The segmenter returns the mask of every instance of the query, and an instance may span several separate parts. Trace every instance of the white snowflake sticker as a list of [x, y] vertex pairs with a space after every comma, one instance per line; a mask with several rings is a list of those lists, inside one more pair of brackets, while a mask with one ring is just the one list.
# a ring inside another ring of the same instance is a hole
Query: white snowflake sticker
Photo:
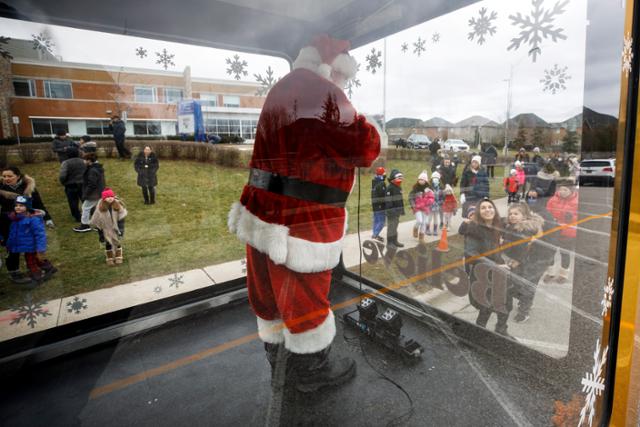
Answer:
[[588, 416], [588, 425], [592, 426], [593, 419], [595, 415], [595, 407], [596, 399], [601, 396], [605, 386], [603, 372], [604, 367], [606, 364], [608, 352], [608, 346], [600, 353], [600, 341], [598, 338], [594, 353], [594, 365], [591, 372], [587, 372], [581, 381], [582, 386], [582, 392], [586, 394], [585, 403], [580, 413], [579, 427], [586, 423]]
[[156, 52], [157, 57], [156, 64], [158, 64], [162, 65], [165, 70], [167, 70], [169, 66], [176, 66], [172, 59], [176, 56], [173, 54], [169, 54], [166, 49], [163, 49], [162, 53]]
[[602, 310], [602, 317], [606, 316], [611, 307], [612, 303], [612, 299], [614, 292], [614, 279], [608, 276], [607, 283], [604, 287], [604, 294], [601, 302]]
[[425, 46], [426, 40], [423, 40], [420, 36], [417, 41], [413, 43], [414, 48], [413, 53], [417, 54], [417, 56], [420, 56], [422, 52], [426, 52], [426, 48]]
[[555, 63], [553, 67], [544, 71], [545, 74], [543, 79], [539, 80], [543, 85], [543, 91], [548, 91], [555, 95], [558, 92], [562, 90], [566, 90], [566, 81], [572, 78], [567, 73], [568, 67], [559, 68]]
[[372, 72], [370, 73], [375, 74], [377, 69], [382, 67], [381, 56], [382, 56], [382, 52], [372, 47], [371, 52], [365, 59], [367, 63], [366, 70]]
[[622, 54], [622, 69], [627, 77], [631, 71], [631, 62], [633, 58], [632, 46], [633, 40], [628, 32], [624, 38], [624, 42]]
[[468, 33], [468, 39], [472, 42], [477, 35], [477, 43], [481, 45], [485, 42], [485, 36], [490, 36], [496, 33], [496, 27], [491, 24], [493, 20], [497, 19], [497, 12], [493, 11], [487, 16], [487, 9], [483, 7], [479, 12], [479, 16], [476, 20], [475, 16], [469, 20], [469, 26], [472, 27], [472, 31]]
[[226, 71], [228, 75], [233, 75], [236, 80], [240, 80], [242, 76], [247, 76], [249, 72], [245, 69], [248, 65], [247, 61], [243, 60], [241, 62], [239, 54], [235, 54], [232, 61], [231, 58], [226, 58], [226, 63], [228, 67]]
[[349, 79], [346, 83], [345, 88], [350, 99], [352, 97], [354, 89], [361, 86], [361, 83], [359, 79], [357, 79], [357, 73], [358, 73], [360, 69], [360, 65], [358, 62], [356, 69], [356, 73], [353, 78]]
[[521, 30], [518, 37], [512, 38], [507, 50], [516, 50], [520, 48], [521, 44], [528, 43], [531, 47], [527, 54], [532, 57], [533, 62], [536, 62], [537, 55], [541, 53], [540, 43], [545, 39], [551, 39], [554, 43], [559, 39], [566, 40], [567, 36], [563, 32], [563, 28], [554, 28], [554, 21], [557, 16], [565, 12], [565, 8], [570, 0], [558, 1], [551, 10], [546, 10], [542, 7], [545, 0], [532, 0], [533, 9], [529, 16], [523, 16], [520, 12], [515, 15], [509, 15], [513, 25], [519, 27]]

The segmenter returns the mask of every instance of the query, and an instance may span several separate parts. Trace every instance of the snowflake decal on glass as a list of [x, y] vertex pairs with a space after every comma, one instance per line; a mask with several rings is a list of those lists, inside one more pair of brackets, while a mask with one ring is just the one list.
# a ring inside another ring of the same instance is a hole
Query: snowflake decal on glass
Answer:
[[167, 70], [169, 66], [176, 66], [172, 59], [176, 56], [173, 54], [169, 54], [165, 48], [160, 54], [160, 52], [156, 52], [158, 59], [156, 60], [156, 64], [161, 64], [165, 70]]
[[607, 278], [607, 283], [604, 287], [604, 294], [601, 302], [602, 310], [601, 316], [606, 316], [611, 307], [612, 303], [612, 299], [614, 292], [614, 279], [610, 277]]
[[631, 65], [632, 60], [633, 56], [632, 48], [632, 44], [633, 41], [629, 32], [624, 38], [624, 40], [622, 55], [622, 69], [627, 77], [631, 71], [632, 66]]
[[137, 49], [136, 47], [136, 56], [143, 58], [147, 57], [147, 50], [142, 47], [138, 47]]
[[52, 316], [48, 309], [42, 307], [48, 302], [46, 301], [35, 303], [33, 302], [31, 294], [28, 294], [25, 299], [25, 304], [21, 306], [16, 306], [11, 308], [10, 311], [14, 313], [14, 317], [10, 324], [14, 325], [20, 324], [20, 322], [25, 321], [31, 328], [35, 328], [39, 317], [43, 317]]
[[481, 45], [486, 41], [485, 36], [490, 36], [496, 33], [496, 27], [491, 24], [493, 20], [497, 19], [497, 12], [493, 11], [487, 16], [487, 9], [483, 7], [480, 9], [478, 18], [472, 17], [474, 18], [469, 19], [469, 26], [472, 27], [472, 31], [468, 33], [468, 39], [472, 42], [477, 35], [477, 43]]
[[561, 90], [566, 90], [566, 86], [565, 84], [567, 80], [571, 79], [571, 76], [566, 73], [568, 67], [559, 68], [555, 63], [553, 68], [544, 71], [545, 75], [540, 81], [543, 85], [543, 91], [549, 91], [553, 94], [555, 94]]
[[438, 43], [440, 40], [440, 34], [436, 32], [432, 36], [432, 42], [434, 43]]
[[162, 287], [158, 285], [158, 286], [155, 287], [153, 291], [156, 294], [160, 294], [162, 291]]
[[[240, 262], [242, 267], [241, 270], [244, 275], [247, 271], [247, 262], [246, 257], [245, 259], [240, 259], [242, 260]], [[294, 110], [296, 107], [295, 102], [294, 104]]]
[[47, 35], [43, 33], [39, 33], [38, 35], [32, 34], [32, 46], [33, 50], [38, 50], [43, 53], [52, 53], [53, 46], [55, 45]]
[[248, 72], [244, 69], [249, 65], [246, 61], [240, 61], [239, 55], [235, 54], [232, 61], [230, 58], [226, 58], [226, 62], [229, 66], [226, 71], [228, 75], [234, 75], [235, 80], [240, 80], [242, 75], [247, 76]]
[[378, 50], [377, 52], [375, 48], [371, 48], [371, 53], [364, 58], [367, 62], [366, 70], [371, 72], [372, 74], [376, 74], [377, 69], [382, 67], [381, 56], [382, 56], [382, 52]]
[[179, 275], [176, 273], [174, 273], [174, 276], [169, 278], [169, 287], [174, 287], [174, 285], [176, 289], [178, 289], [180, 284], [184, 284], [183, 277], [183, 275]]
[[279, 78], [274, 78], [274, 72], [269, 65], [266, 71], [266, 76], [264, 77], [260, 74], [253, 74], [257, 82], [261, 84], [261, 87], [256, 91], [256, 96], [265, 96], [270, 90], [279, 80]]
[[349, 98], [351, 98], [352, 97], [354, 88], [362, 86], [360, 80], [356, 78], [358, 72], [359, 72], [360, 68], [360, 64], [358, 62], [356, 70], [356, 73], [353, 78], [347, 80], [345, 89], [346, 89]]
[[426, 51], [426, 47], [425, 46], [426, 40], [422, 40], [420, 36], [417, 41], [413, 43], [414, 48], [413, 53], [417, 54], [419, 57], [421, 53]]
[[582, 426], [586, 421], [588, 416], [589, 427], [591, 426], [595, 413], [595, 405], [597, 397], [601, 395], [604, 390], [605, 386], [603, 375], [603, 369], [607, 361], [608, 345], [603, 351], [601, 356], [600, 353], [600, 341], [598, 338], [594, 354], [594, 365], [591, 372], [587, 372], [581, 381], [582, 386], [582, 392], [586, 394], [585, 404], [580, 413], [580, 418], [578, 426]]
[[402, 43], [401, 48], [402, 53], [406, 53], [408, 50], [408, 43], [404, 42], [406, 43]]
[[565, 12], [564, 9], [570, 0], [558, 1], [552, 10], [546, 10], [542, 8], [544, 0], [532, 0], [533, 9], [530, 16], [524, 17], [519, 13], [516, 15], [509, 15], [513, 25], [521, 28], [519, 36], [515, 38], [511, 39], [511, 43], [506, 50], [516, 50], [520, 48], [521, 44], [528, 43], [531, 47], [528, 53], [536, 63], [537, 55], [541, 53], [540, 43], [545, 39], [550, 38], [554, 43], [559, 39], [566, 40], [567, 36], [563, 34], [563, 28], [554, 28], [554, 21], [557, 16]]
[[8, 50], [1, 45], [7, 45], [10, 39], [9, 37], [0, 36], [0, 56], [1, 56], [6, 59], [13, 59], [13, 57]]
[[86, 299], [80, 299], [80, 298], [76, 296], [73, 301], [71, 301], [67, 302], [66, 307], [67, 305], [67, 311], [70, 313], [75, 312], [75, 314], [79, 314], [82, 310], [86, 310], [88, 308]]

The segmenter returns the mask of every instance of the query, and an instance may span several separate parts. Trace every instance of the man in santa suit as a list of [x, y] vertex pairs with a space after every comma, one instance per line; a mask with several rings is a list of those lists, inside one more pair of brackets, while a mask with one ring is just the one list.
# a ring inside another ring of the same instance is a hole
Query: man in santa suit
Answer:
[[336, 332], [334, 316], [328, 298], [332, 270], [339, 262], [346, 225], [346, 199], [353, 185], [356, 167], [369, 167], [378, 156], [380, 149], [380, 137], [374, 126], [355, 110], [343, 92], [346, 81], [355, 76], [357, 64], [348, 54], [350, 43], [323, 35], [315, 38], [310, 45], [301, 49], [291, 72], [280, 80], [269, 92], [259, 119], [250, 167], [250, 176], [239, 201], [234, 204], [229, 214], [229, 229], [247, 244], [247, 281], [249, 302], [257, 317], [259, 337], [264, 341], [268, 359], [273, 369], [278, 355], [286, 354], [287, 378], [300, 392], [310, 392], [326, 386], [344, 383], [355, 374], [355, 362], [350, 359], [329, 359], [329, 350]]

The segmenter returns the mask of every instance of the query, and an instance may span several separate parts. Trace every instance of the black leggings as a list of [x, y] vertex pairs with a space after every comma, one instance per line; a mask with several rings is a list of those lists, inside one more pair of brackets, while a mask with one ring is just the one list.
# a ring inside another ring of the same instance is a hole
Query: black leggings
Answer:
[[145, 203], [147, 203], [154, 204], [155, 202], [156, 191], [154, 186], [142, 186], [142, 192]]

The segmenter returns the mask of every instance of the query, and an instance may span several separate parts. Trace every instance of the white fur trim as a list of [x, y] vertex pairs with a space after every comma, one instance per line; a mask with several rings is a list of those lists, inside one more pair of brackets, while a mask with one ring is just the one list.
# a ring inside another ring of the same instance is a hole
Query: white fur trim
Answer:
[[340, 53], [334, 60], [331, 65], [334, 70], [339, 72], [344, 75], [346, 80], [354, 78], [357, 72], [357, 63], [355, 59], [349, 55], [345, 53]]
[[294, 353], [301, 354], [316, 353], [328, 347], [334, 339], [336, 332], [335, 320], [333, 312], [329, 309], [329, 313], [322, 323], [315, 328], [311, 330], [300, 333], [291, 333], [288, 329], [284, 329], [285, 348]]
[[325, 63], [321, 63], [318, 67], [316, 71], [317, 74], [324, 78], [328, 80], [331, 80], [331, 74], [332, 70], [331, 66]]
[[286, 329], [281, 319], [271, 320], [266, 320], [261, 318], [257, 316], [257, 320], [258, 332], [260, 339], [264, 342], [272, 344], [278, 344], [284, 342], [284, 335], [283, 331]]
[[296, 59], [293, 64], [293, 69], [303, 68], [314, 72], [318, 74], [318, 69], [323, 62], [320, 54], [316, 48], [311, 46], [308, 46], [301, 49]]
[[[235, 202], [229, 213], [228, 226], [230, 231], [236, 234], [241, 241], [250, 245], [259, 251], [268, 255], [275, 264], [283, 264], [292, 271], [303, 273], [315, 273], [332, 269], [338, 264], [342, 250], [343, 236], [336, 241], [327, 243], [314, 242], [290, 236], [288, 227], [281, 225], [268, 223], [262, 220], [249, 211], [240, 202]], [[345, 227], [347, 222], [345, 217]]]

